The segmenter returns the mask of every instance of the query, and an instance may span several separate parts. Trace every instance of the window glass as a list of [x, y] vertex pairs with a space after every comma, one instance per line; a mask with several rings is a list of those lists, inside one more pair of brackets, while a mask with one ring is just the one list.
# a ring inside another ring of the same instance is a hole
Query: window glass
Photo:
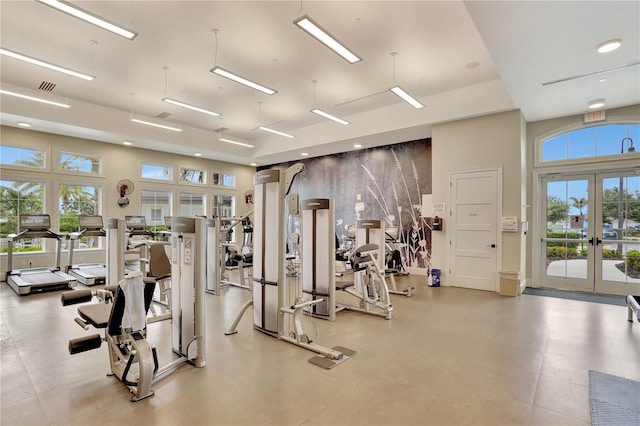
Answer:
[[[65, 235], [79, 230], [78, 215], [95, 215], [100, 213], [101, 188], [97, 186], [66, 184], [61, 184], [59, 187], [59, 232]], [[75, 249], [99, 248], [101, 243], [100, 239], [93, 237], [82, 237], [76, 243]], [[63, 249], [67, 249], [68, 239], [63, 240]]]
[[62, 152], [60, 155], [59, 169], [62, 170], [96, 174], [100, 174], [102, 170], [102, 160], [100, 157], [88, 156], [90, 155], [75, 154]]
[[572, 159], [576, 158], [595, 157], [595, 128], [591, 127], [577, 130], [568, 133], [568, 158]]
[[[606, 126], [601, 126], [596, 129], [597, 133], [597, 155], [612, 155], [619, 154], [626, 152], [626, 148], [622, 142], [622, 141], [627, 135], [627, 125], [604, 125]], [[639, 128], [640, 126], [636, 126], [634, 127]]]
[[[0, 180], [0, 252], [7, 253], [7, 234], [18, 233], [18, 214], [42, 214], [43, 210], [44, 192], [45, 185], [41, 182], [20, 180]], [[42, 251], [44, 242], [42, 239], [35, 238], [33, 239], [25, 239], [17, 241], [14, 247], [15, 251]]]
[[213, 185], [219, 186], [230, 187], [235, 187], [235, 176], [231, 174], [227, 174], [214, 172], [212, 175]]
[[180, 182], [186, 182], [198, 184], [206, 184], [205, 178], [206, 180], [206, 172], [202, 170], [185, 168], [180, 168]]
[[179, 208], [180, 216], [192, 217], [193, 216], [206, 216], [205, 207], [205, 195], [200, 193], [196, 193], [180, 192], [180, 203]]
[[595, 157], [626, 154], [634, 141], [634, 149], [640, 139], [640, 124], [607, 124], [599, 126], [590, 127], [573, 130], [542, 141], [541, 162], [573, 160]]
[[145, 216], [146, 224], [153, 230], [159, 230], [164, 229], [164, 217], [172, 215], [172, 191], [165, 191], [149, 190], [143, 189], [141, 192], [141, 215]]
[[2, 145], [0, 148], [0, 163], [4, 165], [11, 165], [35, 168], [45, 168], [45, 150], [31, 149]]
[[235, 217], [235, 196], [229, 195], [214, 195], [212, 202], [212, 218], [223, 217]]
[[173, 168], [169, 166], [158, 165], [143, 163], [141, 169], [141, 178], [146, 179], [151, 179], [167, 181], [173, 181]]

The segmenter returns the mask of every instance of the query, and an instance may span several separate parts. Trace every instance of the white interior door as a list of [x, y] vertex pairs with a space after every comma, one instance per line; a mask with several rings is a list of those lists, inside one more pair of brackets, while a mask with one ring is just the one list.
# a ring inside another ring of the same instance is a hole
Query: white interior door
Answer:
[[497, 291], [497, 263], [498, 241], [497, 228], [498, 214], [499, 174], [498, 170], [452, 173], [450, 183], [450, 200], [451, 204], [449, 229], [448, 234], [450, 245], [450, 263], [448, 284], [454, 286], [491, 291]]

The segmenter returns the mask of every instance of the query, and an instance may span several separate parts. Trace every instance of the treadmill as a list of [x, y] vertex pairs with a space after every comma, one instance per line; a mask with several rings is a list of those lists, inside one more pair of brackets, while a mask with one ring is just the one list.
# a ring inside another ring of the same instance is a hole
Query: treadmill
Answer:
[[[8, 248], [6, 282], [17, 294], [22, 295], [32, 293], [74, 288], [77, 284], [77, 278], [60, 271], [61, 242], [65, 237], [50, 230], [51, 224], [49, 214], [43, 215], [19, 214], [19, 233], [8, 235]], [[27, 238], [48, 238], [57, 240], [56, 257], [56, 263], [54, 267], [42, 267], [13, 270], [13, 249], [15, 242]]]
[[75, 232], [70, 234], [69, 256], [68, 260], [67, 273], [73, 276], [81, 283], [88, 286], [100, 284], [105, 284], [106, 278], [106, 263], [97, 263], [73, 264], [74, 248], [74, 242], [84, 236], [89, 237], [106, 237], [106, 232], [103, 227], [103, 220], [101, 215], [78, 215], [79, 228], [80, 232]]

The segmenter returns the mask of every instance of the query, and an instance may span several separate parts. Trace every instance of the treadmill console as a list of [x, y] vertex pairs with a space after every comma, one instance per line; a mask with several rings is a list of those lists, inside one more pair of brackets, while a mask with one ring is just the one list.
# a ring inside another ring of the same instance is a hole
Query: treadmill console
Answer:
[[35, 215], [19, 214], [19, 232], [26, 231], [46, 231], [51, 228], [50, 215]]
[[125, 219], [125, 225], [128, 229], [133, 230], [144, 230], [147, 228], [145, 216], [126, 216]]
[[78, 219], [79, 225], [80, 230], [86, 229], [87, 230], [98, 230], [103, 228], [103, 221], [102, 216], [98, 215], [78, 215]]

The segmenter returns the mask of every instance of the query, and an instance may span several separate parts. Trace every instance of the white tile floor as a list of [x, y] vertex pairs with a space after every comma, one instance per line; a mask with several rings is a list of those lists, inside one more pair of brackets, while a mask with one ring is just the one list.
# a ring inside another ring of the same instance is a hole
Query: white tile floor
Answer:
[[[143, 425], [256, 424], [293, 425], [459, 425], [544, 425], [591, 424], [588, 397], [588, 369], [592, 369], [628, 378], [640, 380], [640, 323], [628, 323], [624, 307], [525, 295], [513, 298], [492, 293], [446, 287], [429, 289], [421, 276], [399, 278], [397, 286], [416, 285], [414, 297], [393, 296], [394, 318], [390, 321], [353, 312], [340, 312], [335, 323], [314, 319], [319, 344], [330, 346], [340, 345], [357, 350], [359, 355], [331, 370], [323, 370], [306, 362], [314, 354], [253, 330], [250, 315], [244, 316], [236, 336], [222, 334], [244, 300], [250, 297], [250, 292], [235, 288], [225, 289], [220, 297], [207, 294], [207, 367], [199, 369], [186, 365], [153, 386], [156, 396], [136, 403], [129, 402], [129, 393], [115, 378], [104, 376], [108, 365], [106, 347], [72, 356], [67, 353], [67, 340], [87, 334], [73, 322], [76, 307], [61, 307], [58, 292], [18, 297], [5, 283], [0, 283], [1, 387], [1, 424]], [[171, 358], [168, 342], [169, 323], [149, 324], [149, 340], [156, 342], [163, 362]], [[314, 327], [305, 318], [305, 326]]]

